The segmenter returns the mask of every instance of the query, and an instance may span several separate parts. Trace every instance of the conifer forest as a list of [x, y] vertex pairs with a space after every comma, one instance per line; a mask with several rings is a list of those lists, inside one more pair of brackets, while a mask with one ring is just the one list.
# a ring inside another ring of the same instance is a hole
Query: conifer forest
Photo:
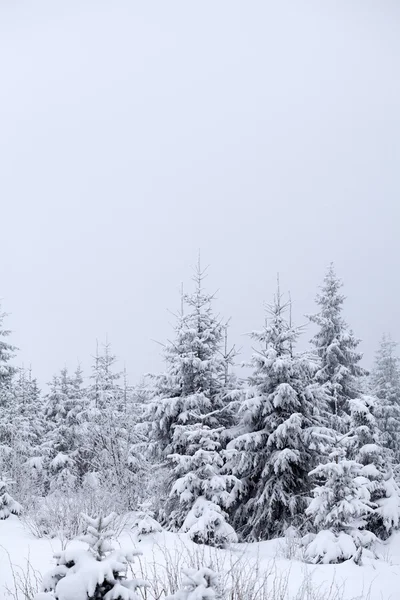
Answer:
[[400, 199], [400, 3], [392, 0], [319, 2], [311, 0], [0, 0], [0, 600], [395, 600], [400, 594], [400, 324], [399, 316]]

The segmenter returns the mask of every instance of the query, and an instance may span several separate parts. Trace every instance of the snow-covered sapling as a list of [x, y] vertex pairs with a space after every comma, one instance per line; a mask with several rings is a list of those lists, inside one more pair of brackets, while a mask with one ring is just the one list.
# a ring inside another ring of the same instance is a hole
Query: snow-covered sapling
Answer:
[[[57, 600], [140, 600], [136, 590], [147, 585], [144, 581], [137, 579], [127, 579], [126, 575], [128, 567], [141, 552], [135, 550], [128, 552], [114, 549], [110, 539], [115, 537], [111, 525], [116, 515], [112, 514], [106, 517], [91, 518], [85, 515], [83, 517], [87, 524], [87, 533], [80, 539], [88, 544], [88, 550], [71, 548], [55, 556], [58, 565], [44, 577], [42, 586], [45, 593], [51, 592]], [[39, 594], [33, 600], [42, 600], [47, 597]]]
[[19, 515], [22, 510], [22, 506], [12, 498], [8, 491], [13, 482], [12, 480], [4, 476], [0, 482], [0, 520], [4, 520], [8, 518], [11, 514], [15, 515]]
[[187, 532], [192, 540], [196, 543], [209, 545], [222, 548], [238, 541], [236, 533], [232, 526], [226, 520], [227, 514], [216, 504], [201, 497], [199, 497], [188, 514], [181, 529], [182, 532]]
[[371, 502], [368, 481], [362, 474], [362, 465], [354, 460], [348, 460], [345, 449], [338, 446], [332, 450], [327, 463], [320, 465], [309, 474], [318, 478], [319, 483], [313, 491], [314, 497], [306, 511], [318, 533], [305, 536], [303, 543], [306, 547], [305, 556], [308, 561], [314, 563], [339, 563], [355, 557], [360, 547], [369, 548], [376, 538], [366, 527], [369, 515], [373, 512], [374, 506]]
[[161, 525], [156, 521], [154, 517], [154, 513], [151, 509], [151, 502], [144, 502], [139, 505], [140, 510], [136, 513], [136, 517], [133, 526], [137, 534], [138, 541], [141, 541], [144, 537], [149, 535], [153, 533], [157, 533], [162, 531]]
[[166, 600], [215, 600], [220, 597], [219, 582], [218, 574], [206, 567], [199, 569], [187, 568], [183, 569], [184, 576], [182, 582], [182, 588], [173, 595], [166, 598]]

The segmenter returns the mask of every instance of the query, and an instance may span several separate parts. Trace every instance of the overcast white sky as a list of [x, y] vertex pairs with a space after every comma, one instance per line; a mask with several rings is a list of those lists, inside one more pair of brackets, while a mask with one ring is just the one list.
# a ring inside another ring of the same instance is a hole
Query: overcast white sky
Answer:
[[396, 1], [240, 1], [230, 0], [176, 1], [0, 0], [0, 297], [19, 352], [18, 361], [31, 364], [42, 383], [64, 364], [74, 368], [78, 358], [87, 367], [97, 339], [108, 335], [118, 356], [125, 361], [132, 380], [161, 366], [160, 349], [152, 340], [170, 337], [170, 310], [179, 306], [179, 284], [189, 280], [198, 247], [210, 267], [209, 290], [219, 289], [217, 310], [232, 318], [232, 339], [244, 347], [243, 359], [250, 352], [250, 342], [240, 334], [262, 326], [263, 301], [270, 299], [279, 270], [283, 289], [291, 289], [296, 320], [304, 323], [303, 313], [313, 312], [315, 292], [331, 259], [345, 282], [346, 318], [361, 339], [367, 367], [383, 330], [399, 339], [400, 163], [400, 3]]

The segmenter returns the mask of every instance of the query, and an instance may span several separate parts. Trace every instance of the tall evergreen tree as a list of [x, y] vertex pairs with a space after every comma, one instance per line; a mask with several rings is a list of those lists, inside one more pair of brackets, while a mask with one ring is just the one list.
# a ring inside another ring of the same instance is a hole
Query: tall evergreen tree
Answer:
[[[203, 285], [205, 274], [198, 263], [194, 275], [195, 289], [193, 293], [182, 295], [182, 305], [175, 330], [175, 340], [165, 346], [166, 372], [155, 381], [156, 394], [148, 410], [148, 419], [151, 424], [151, 437], [159, 455], [167, 460], [168, 469], [174, 463], [169, 484], [170, 496], [165, 509], [172, 527], [177, 528], [182, 526], [188, 513], [199, 497], [211, 502], [210, 480], [217, 481], [216, 471], [222, 464], [220, 435], [216, 436], [214, 432], [229, 421], [229, 406], [231, 390], [225, 385], [230, 382], [226, 367], [228, 357], [224, 349], [224, 325], [212, 310], [213, 296], [204, 292]], [[221, 487], [221, 495], [215, 489], [214, 500], [223, 520], [222, 509], [218, 503], [224, 494]], [[222, 486], [231, 487], [227, 476]], [[209, 463], [212, 454], [214, 465]], [[196, 435], [201, 431], [203, 435]]]
[[324, 279], [324, 283], [319, 294], [317, 295], [316, 302], [320, 309], [319, 313], [309, 317], [310, 321], [318, 326], [319, 330], [311, 341], [315, 349], [319, 362], [319, 368], [316, 374], [316, 381], [323, 386], [328, 399], [329, 412], [333, 417], [332, 421], [336, 429], [345, 431], [349, 413], [349, 401], [359, 396], [362, 376], [366, 373], [359, 365], [362, 356], [357, 350], [359, 342], [347, 325], [342, 315], [343, 303], [345, 298], [340, 291], [343, 284], [336, 276], [333, 265], [331, 264]]
[[314, 427], [318, 425], [319, 388], [312, 383], [313, 365], [305, 355], [299, 355], [294, 352], [294, 347], [300, 331], [284, 318], [288, 305], [283, 303], [279, 289], [272, 305], [267, 307], [267, 315], [263, 329], [251, 335], [260, 344], [252, 358], [253, 373], [249, 379], [249, 390], [240, 410], [241, 434], [228, 445], [229, 466], [236, 477], [240, 479], [239, 497], [233, 511], [235, 524], [246, 540], [267, 539], [281, 535], [289, 525], [299, 525], [306, 506], [309, 486], [308, 474], [315, 464], [312, 436]]
[[211, 414], [206, 424], [212, 426], [219, 426], [218, 411], [225, 408], [226, 402], [224, 387], [226, 362], [223, 353], [224, 328], [219, 318], [214, 315], [212, 308], [213, 296], [204, 292], [203, 285], [205, 274], [198, 263], [194, 277], [195, 293], [182, 295], [182, 312], [178, 315], [174, 341], [167, 344], [163, 350], [167, 368], [166, 372], [157, 377], [153, 402], [149, 406], [148, 419], [152, 426], [152, 438], [164, 455], [179, 452], [182, 447], [180, 436], [175, 433], [176, 425], [187, 425], [203, 422], [206, 415]]

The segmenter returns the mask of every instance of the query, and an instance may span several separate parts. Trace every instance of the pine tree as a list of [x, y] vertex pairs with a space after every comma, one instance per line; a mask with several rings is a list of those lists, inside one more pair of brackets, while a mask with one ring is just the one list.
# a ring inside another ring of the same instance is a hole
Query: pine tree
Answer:
[[360, 378], [366, 373], [359, 365], [362, 355], [356, 350], [359, 342], [347, 325], [342, 316], [344, 297], [340, 291], [343, 284], [336, 276], [333, 265], [331, 264], [324, 279], [324, 283], [321, 289], [321, 293], [317, 295], [316, 302], [320, 309], [319, 313], [308, 318], [320, 328], [312, 340], [317, 356], [320, 362], [316, 377], [316, 381], [323, 386], [328, 398], [329, 411], [333, 418], [334, 429], [345, 432], [349, 413], [349, 401], [359, 395], [361, 383]]
[[[141, 552], [135, 550], [128, 552], [114, 549], [111, 541], [115, 534], [110, 527], [116, 515], [112, 514], [107, 517], [91, 518], [84, 515], [87, 526], [87, 532], [81, 539], [89, 545], [87, 550], [66, 548], [67, 550], [55, 556], [58, 565], [44, 577], [42, 585], [44, 592], [53, 592], [55, 600], [139, 600], [138, 589], [147, 585], [144, 581], [136, 579], [127, 579], [127, 573], [128, 567]], [[43, 595], [39, 594], [33, 600], [39, 600]]]
[[318, 424], [318, 407], [321, 400], [318, 387], [312, 384], [313, 366], [306, 356], [295, 354], [294, 347], [300, 331], [284, 318], [289, 304], [282, 304], [282, 298], [278, 288], [273, 304], [267, 307], [267, 316], [263, 330], [252, 334], [252, 338], [258, 342], [260, 347], [253, 355], [251, 363], [254, 373], [250, 376], [247, 397], [241, 406], [239, 435], [229, 443], [227, 453], [230, 457], [228, 465], [232, 473], [240, 479], [240, 486], [234, 486], [238, 496], [232, 510], [235, 525], [245, 539], [254, 540], [272, 538], [283, 534], [288, 526], [300, 524], [307, 502], [309, 487], [308, 474], [315, 464], [312, 436], [315, 428]]
[[375, 415], [382, 434], [381, 439], [385, 447], [389, 449], [392, 455], [393, 462], [396, 466], [400, 464], [400, 360], [396, 353], [397, 343], [392, 340], [390, 336], [384, 335], [381, 340], [380, 347], [376, 355], [375, 363], [371, 379], [371, 390], [373, 395], [377, 397], [378, 401], [376, 407]]
[[13, 482], [8, 477], [3, 477], [0, 481], [0, 520], [4, 520], [8, 518], [11, 514], [15, 515], [19, 515], [21, 513], [22, 509], [21, 505], [17, 502], [12, 497], [9, 492], [9, 488]]

